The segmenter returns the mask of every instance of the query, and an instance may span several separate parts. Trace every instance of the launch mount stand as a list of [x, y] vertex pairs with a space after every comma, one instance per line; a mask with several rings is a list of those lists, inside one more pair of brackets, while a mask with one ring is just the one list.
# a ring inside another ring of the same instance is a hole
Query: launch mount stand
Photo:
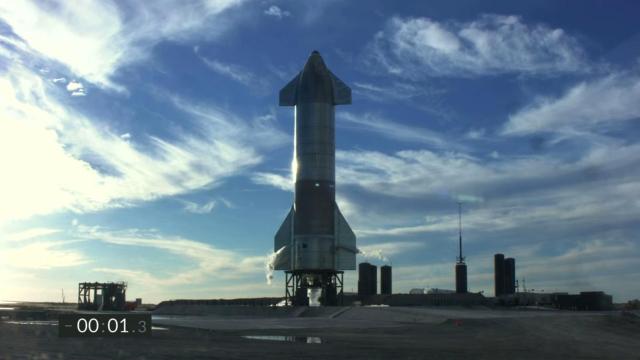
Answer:
[[[343, 271], [327, 270], [323, 271], [293, 270], [289, 270], [285, 272], [286, 289], [285, 294], [285, 301], [287, 306], [303, 306], [308, 305], [308, 298], [306, 298], [306, 291], [308, 287], [304, 282], [305, 277], [311, 275], [318, 276], [321, 280], [322, 294], [320, 301], [323, 306], [335, 306], [343, 304]], [[329, 294], [335, 294], [331, 297]]]

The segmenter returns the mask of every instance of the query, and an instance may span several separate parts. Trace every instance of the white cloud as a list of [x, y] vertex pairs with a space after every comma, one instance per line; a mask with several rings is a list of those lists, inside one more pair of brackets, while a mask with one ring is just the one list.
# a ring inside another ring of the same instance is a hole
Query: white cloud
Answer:
[[[577, 159], [552, 156], [515, 156], [502, 155], [488, 162], [461, 153], [421, 151], [401, 151], [392, 155], [368, 151], [337, 151], [337, 182], [350, 202], [355, 203], [360, 210], [350, 219], [358, 236], [410, 236], [426, 233], [455, 232], [458, 224], [453, 202], [462, 200], [476, 210], [464, 218], [465, 227], [484, 232], [489, 231], [496, 232], [538, 227], [552, 235], [556, 231], [591, 231], [630, 222], [633, 217], [640, 213], [640, 202], [630, 199], [628, 195], [640, 189], [639, 154], [640, 145], [593, 145]], [[628, 229], [627, 225], [620, 225], [622, 229]], [[449, 205], [451, 211], [443, 211]]]
[[393, 260], [393, 256], [400, 254], [419, 249], [424, 248], [426, 244], [423, 242], [395, 241], [397, 242], [389, 242], [372, 244], [358, 245], [359, 256], [366, 258], [374, 258], [387, 263]]
[[411, 82], [413, 81], [401, 82], [396, 81], [389, 83], [375, 84], [371, 83], [354, 81], [352, 84], [354, 97], [363, 98], [367, 98], [375, 102], [394, 104], [394, 107], [400, 101], [414, 108], [419, 109], [439, 118], [449, 119], [455, 111], [444, 104], [443, 97], [447, 90], [443, 87], [437, 88], [424, 82]]
[[430, 130], [424, 127], [413, 127], [405, 125], [399, 122], [392, 121], [378, 115], [367, 113], [360, 115], [345, 111], [338, 113], [338, 124], [344, 123], [357, 125], [359, 129], [368, 130], [377, 133], [382, 136], [405, 142], [416, 142], [430, 145], [437, 148], [455, 148], [460, 146], [449, 140], [443, 135]]
[[485, 136], [486, 130], [483, 128], [479, 128], [481, 129], [472, 129], [468, 131], [465, 135], [466, 138], [474, 140], [483, 139]]
[[220, 197], [219, 200], [221, 202], [228, 208], [232, 209], [236, 207], [234, 203], [222, 197]]
[[289, 11], [283, 10], [279, 7], [275, 5], [271, 5], [268, 9], [264, 11], [264, 14], [270, 16], [275, 17], [279, 19], [290, 16], [291, 14]]
[[52, 96], [55, 92], [52, 84], [18, 63], [11, 64], [0, 79], [1, 110], [4, 119], [0, 123], [0, 160], [3, 175], [0, 179], [0, 222], [66, 210], [78, 212], [95, 211], [110, 207], [130, 206], [136, 203], [188, 192], [197, 189], [216, 186], [221, 180], [260, 162], [259, 150], [281, 145], [287, 138], [275, 129], [272, 123], [263, 119], [248, 122], [214, 108], [195, 105], [179, 99], [172, 99], [188, 120], [190, 131], [178, 131], [175, 139], [163, 139], [153, 136], [143, 136], [138, 143], [122, 137], [95, 121], [64, 107]]
[[583, 51], [576, 40], [561, 29], [554, 29], [542, 24], [526, 24], [518, 16], [484, 15], [470, 22], [440, 22], [426, 18], [408, 18], [394, 17], [389, 20], [385, 29], [377, 34], [368, 49], [369, 59], [389, 73], [414, 79], [423, 75], [434, 76], [453, 76], [462, 77], [509, 73], [549, 74], [561, 72], [582, 72], [588, 70]]
[[60, 229], [44, 228], [33, 228], [15, 233], [11, 233], [3, 235], [2, 238], [12, 242], [16, 242], [23, 241], [46, 236], [60, 232]]
[[[86, 281], [88, 276], [93, 281], [111, 281], [115, 278], [129, 282], [129, 290], [133, 297], [142, 295], [146, 302], [157, 302], [177, 297], [192, 298], [235, 296], [247, 296], [249, 291], [256, 291], [260, 294], [278, 294], [277, 290], [258, 280], [264, 272], [265, 256], [246, 254], [238, 251], [221, 249], [213, 245], [176, 236], [166, 236], [154, 230], [127, 229], [117, 231], [104, 228], [75, 225], [63, 235], [73, 239], [65, 241], [54, 240], [59, 235], [39, 228], [14, 234], [21, 238], [37, 239], [37, 241], [5, 243], [0, 248], [0, 277], [4, 282], [4, 300], [19, 300], [60, 301], [60, 289], [64, 288], [66, 294], [77, 289], [77, 281]], [[110, 255], [104, 256], [104, 248], [126, 253], [132, 255], [119, 258], [116, 262]], [[78, 243], [87, 251], [99, 251], [95, 254], [81, 253]], [[239, 278], [244, 285], [239, 288]], [[41, 291], [32, 291], [35, 287]]]
[[409, 83], [395, 82], [389, 85], [382, 85], [353, 81], [354, 93], [365, 96], [375, 101], [386, 102], [390, 102], [398, 100], [409, 100], [414, 98], [437, 95], [441, 94], [445, 91], [441, 89], [436, 90], [428, 87], [421, 83], [420, 86]]
[[490, 169], [483, 166], [477, 159], [460, 152], [446, 152], [442, 153], [425, 150], [398, 151], [393, 155], [372, 151], [337, 151], [336, 158], [338, 163], [337, 170], [337, 183], [344, 185], [356, 185], [370, 191], [400, 197], [410, 197], [432, 193], [447, 193], [454, 194], [462, 183], [475, 179], [481, 179], [489, 181], [496, 179], [497, 174]]
[[207, 58], [201, 54], [199, 46], [194, 46], [194, 52], [209, 69], [220, 75], [224, 76], [245, 86], [254, 91], [263, 92], [270, 91], [269, 89], [270, 85], [268, 80], [264, 77], [258, 76], [245, 67], [239, 65], [227, 63], [218, 60]]
[[583, 82], [573, 87], [558, 99], [542, 99], [510, 116], [503, 129], [503, 134], [518, 135], [540, 132], [556, 132], [573, 134], [597, 128], [608, 128], [622, 121], [640, 119], [640, 75], [629, 73], [616, 73], [588, 82]]
[[0, 261], [12, 267], [26, 269], [47, 269], [65, 267], [73, 267], [88, 263], [88, 259], [81, 253], [75, 250], [59, 249], [69, 242], [51, 241], [45, 242], [37, 242], [14, 248], [3, 247], [0, 251]]
[[236, 65], [223, 63], [219, 61], [208, 59], [204, 57], [200, 56], [202, 60], [207, 66], [208, 68], [221, 75], [226, 76], [246, 86], [250, 86], [255, 80], [255, 76], [248, 70]]
[[69, 82], [66, 87], [67, 91], [72, 92], [83, 89], [83, 87], [82, 83], [78, 82], [74, 80], [74, 81]]
[[252, 175], [252, 181], [257, 184], [263, 185], [267, 185], [272, 186], [281, 190], [288, 191], [294, 191], [294, 186], [292, 178], [278, 174], [271, 173], [257, 172]]
[[219, 34], [228, 26], [229, 19], [219, 15], [243, 1], [239, 0], [214, 0], [212, 1], [194, 1], [187, 3], [176, 1], [126, 3], [115, 1], [97, 1], [74, 3], [63, 1], [53, 3], [24, 1], [0, 4], [0, 16], [31, 48], [47, 57], [67, 66], [73, 73], [96, 85], [108, 88], [122, 90], [122, 86], [115, 83], [113, 77], [119, 68], [145, 59], [154, 45], [163, 40], [180, 40], [192, 37], [212, 38]]
[[206, 214], [211, 213], [211, 212], [214, 208], [216, 205], [216, 201], [212, 200], [203, 204], [199, 204], [194, 202], [187, 201], [183, 201], [185, 211], [196, 214]]
[[106, 243], [124, 246], [132, 246], [158, 249], [189, 260], [193, 265], [191, 269], [177, 271], [170, 275], [154, 274], [143, 270], [111, 268], [96, 268], [92, 270], [118, 275], [128, 281], [132, 280], [145, 286], [166, 286], [201, 283], [212, 278], [226, 279], [255, 274], [262, 274], [266, 256], [246, 256], [231, 250], [225, 250], [219, 249], [212, 245], [175, 236], [165, 236], [153, 230], [130, 229], [118, 231], [112, 231], [98, 227], [79, 226], [76, 236], [81, 239], [92, 240], [98, 240]]

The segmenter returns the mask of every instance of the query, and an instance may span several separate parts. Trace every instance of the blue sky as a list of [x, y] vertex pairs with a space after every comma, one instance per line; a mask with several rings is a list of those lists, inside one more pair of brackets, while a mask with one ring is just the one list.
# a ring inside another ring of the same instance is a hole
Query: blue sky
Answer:
[[[292, 109], [277, 107], [277, 92], [300, 70], [311, 50], [318, 49], [329, 67], [353, 89], [353, 105], [337, 107], [337, 203], [358, 236], [359, 260], [393, 263], [395, 292], [418, 287], [452, 288], [457, 234], [457, 201], [463, 201], [464, 238], [471, 290], [492, 294], [492, 254], [499, 251], [516, 258], [518, 278], [525, 277], [529, 288], [557, 291], [606, 290], [619, 302], [639, 296], [640, 254], [640, 141], [640, 29], [637, 24], [638, 4], [632, 1], [531, 2], [423, 1], [408, 2], [286, 1], [170, 1], [20, 2], [0, 5], [0, 184], [0, 300], [59, 300], [62, 288], [73, 299], [79, 281], [126, 280], [130, 285], [129, 295], [151, 301], [180, 298], [207, 298], [282, 295], [283, 276], [277, 272], [270, 286], [265, 279], [265, 262], [273, 247], [273, 237], [291, 205]], [[346, 290], [355, 288], [356, 273], [346, 272]]]

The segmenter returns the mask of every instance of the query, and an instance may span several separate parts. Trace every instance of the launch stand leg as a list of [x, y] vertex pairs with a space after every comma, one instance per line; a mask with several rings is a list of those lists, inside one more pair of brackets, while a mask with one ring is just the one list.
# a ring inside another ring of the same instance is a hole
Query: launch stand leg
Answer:
[[344, 305], [344, 301], [343, 282], [343, 271], [338, 271], [336, 275], [335, 276], [335, 281], [337, 293], [337, 301], [336, 305], [340, 305], [340, 306]]
[[[321, 303], [324, 306], [337, 306], [343, 304], [343, 271], [303, 271], [297, 270], [295, 271], [285, 271], [285, 280], [286, 284], [285, 295], [285, 301], [287, 306], [309, 306], [309, 300], [307, 296], [308, 287], [322, 288]], [[312, 287], [308, 282], [309, 277], [315, 280]]]
[[298, 274], [291, 271], [285, 271], [286, 284], [285, 301], [286, 306], [292, 306], [296, 305], [294, 301], [294, 298], [296, 294], [296, 290], [300, 288], [301, 278]]

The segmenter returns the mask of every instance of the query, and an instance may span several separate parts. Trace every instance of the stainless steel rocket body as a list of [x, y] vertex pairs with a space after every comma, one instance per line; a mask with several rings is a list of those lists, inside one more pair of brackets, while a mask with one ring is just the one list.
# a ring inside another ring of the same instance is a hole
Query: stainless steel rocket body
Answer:
[[294, 213], [294, 241], [297, 245], [294, 249], [294, 268], [335, 269], [333, 252], [334, 242], [335, 166], [334, 119], [333, 105], [322, 103], [303, 103], [296, 106], [295, 133], [295, 157], [296, 167]]
[[296, 106], [295, 133], [295, 203], [296, 217], [294, 235], [320, 234], [333, 235], [334, 230], [333, 211], [335, 200], [335, 148], [334, 125], [334, 111], [332, 105], [320, 103], [305, 103]]
[[302, 70], [280, 93], [280, 104], [286, 106], [295, 106], [294, 147], [295, 196], [292, 210], [276, 235], [274, 250], [278, 251], [284, 247], [283, 253], [276, 265], [276, 269], [287, 270], [330, 270], [355, 268], [355, 236], [340, 213], [335, 201], [335, 105], [351, 103], [350, 89], [329, 71], [318, 53], [314, 51]]

